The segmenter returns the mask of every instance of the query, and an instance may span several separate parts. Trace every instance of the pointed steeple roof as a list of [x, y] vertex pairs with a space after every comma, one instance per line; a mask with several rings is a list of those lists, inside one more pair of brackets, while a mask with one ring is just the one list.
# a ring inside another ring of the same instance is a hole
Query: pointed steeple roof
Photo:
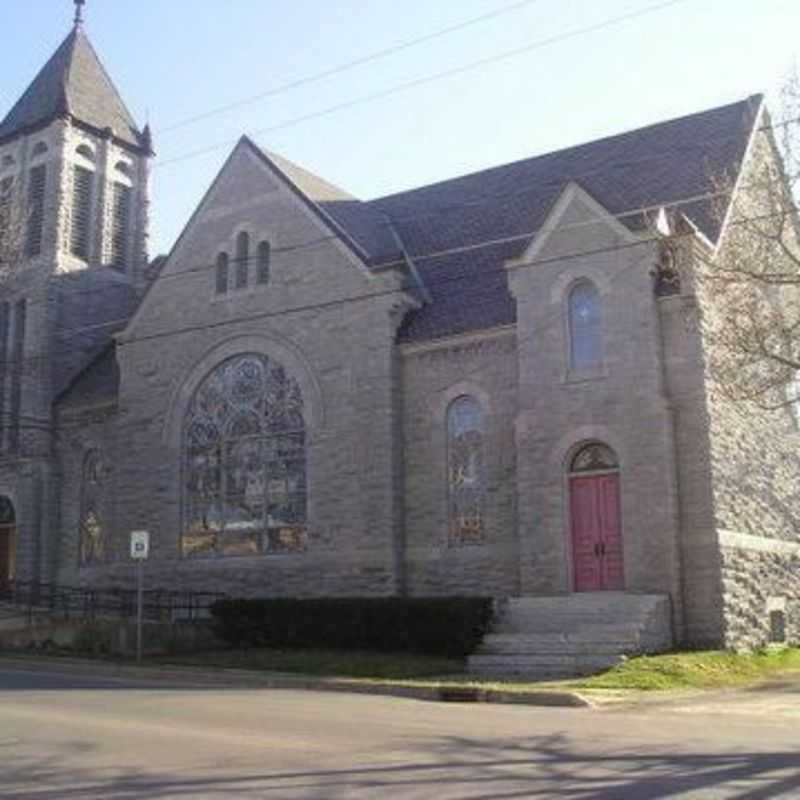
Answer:
[[111, 128], [116, 139], [124, 144], [143, 149], [147, 148], [146, 142], [99, 59], [81, 25], [77, 24], [0, 124], [0, 142], [31, 129], [42, 127], [58, 117], [69, 116], [74, 120], [100, 132]]

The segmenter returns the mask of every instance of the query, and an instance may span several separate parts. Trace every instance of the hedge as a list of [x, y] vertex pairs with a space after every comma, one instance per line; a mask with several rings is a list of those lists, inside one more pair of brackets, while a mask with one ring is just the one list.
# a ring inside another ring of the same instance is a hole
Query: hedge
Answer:
[[406, 652], [460, 658], [474, 651], [481, 642], [492, 619], [492, 598], [474, 597], [401, 598], [379, 598], [277, 599], [270, 598], [224, 599], [215, 602], [211, 608], [213, 630], [216, 636], [234, 647], [257, 647], [356, 650], [379, 652]]

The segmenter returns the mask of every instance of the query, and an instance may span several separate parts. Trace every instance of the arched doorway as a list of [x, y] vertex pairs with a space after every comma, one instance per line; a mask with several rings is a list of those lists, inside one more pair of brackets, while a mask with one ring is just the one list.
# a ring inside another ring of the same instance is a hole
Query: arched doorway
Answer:
[[16, 519], [13, 505], [7, 497], [0, 496], [0, 590], [8, 586], [15, 577], [16, 555]]
[[624, 589], [624, 568], [620, 511], [619, 467], [617, 457], [609, 447], [600, 443], [591, 443], [581, 448], [570, 463], [569, 487], [574, 591], [581, 592]]

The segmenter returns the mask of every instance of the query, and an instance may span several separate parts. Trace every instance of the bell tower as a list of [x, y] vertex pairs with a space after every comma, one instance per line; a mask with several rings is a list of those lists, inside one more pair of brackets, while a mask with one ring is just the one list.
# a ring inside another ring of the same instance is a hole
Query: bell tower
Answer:
[[150, 164], [153, 154], [149, 128], [139, 129], [84, 31], [84, 0], [74, 0], [74, 24], [64, 40], [0, 123], [0, 495], [7, 496], [17, 509], [17, 574], [22, 578], [47, 576], [48, 516], [57, 506], [46, 499], [54, 484], [52, 460], [55, 401], [61, 392], [102, 346], [107, 346], [120, 318], [131, 313], [143, 291], [146, 279]]

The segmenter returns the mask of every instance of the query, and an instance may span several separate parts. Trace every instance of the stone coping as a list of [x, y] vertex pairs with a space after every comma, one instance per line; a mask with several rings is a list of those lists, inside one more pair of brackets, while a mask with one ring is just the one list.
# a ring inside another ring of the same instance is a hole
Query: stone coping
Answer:
[[793, 542], [784, 540], [767, 538], [725, 529], [719, 529], [718, 533], [720, 547], [748, 550], [786, 555], [800, 555], [800, 542]]

